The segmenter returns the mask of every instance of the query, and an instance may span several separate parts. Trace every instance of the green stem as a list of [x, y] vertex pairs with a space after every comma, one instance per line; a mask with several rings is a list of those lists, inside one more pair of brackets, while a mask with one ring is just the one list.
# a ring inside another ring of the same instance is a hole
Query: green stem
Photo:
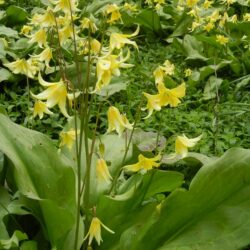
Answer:
[[137, 123], [139, 120], [141, 112], [141, 108], [142, 100], [143, 100], [141, 97], [141, 100], [137, 109], [135, 119], [134, 125], [129, 138], [127, 146], [125, 150], [125, 152], [121, 163], [121, 167], [117, 169], [116, 173], [115, 173], [113, 181], [110, 189], [108, 193], [110, 195], [112, 192], [114, 188], [122, 170], [122, 168], [126, 160], [126, 159], [132, 139]]

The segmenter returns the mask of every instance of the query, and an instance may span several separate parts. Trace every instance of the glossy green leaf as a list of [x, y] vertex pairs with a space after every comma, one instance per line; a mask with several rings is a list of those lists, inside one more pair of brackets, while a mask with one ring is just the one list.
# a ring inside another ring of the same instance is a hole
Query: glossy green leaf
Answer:
[[1, 25], [0, 28], [0, 36], [12, 37], [13, 38], [18, 38], [18, 32], [15, 30], [5, 26]]
[[160, 19], [156, 12], [152, 10], [148, 9], [147, 9], [145, 10], [144, 10], [137, 16], [135, 21], [142, 26], [156, 32], [159, 32], [161, 30], [161, 26]]
[[[75, 185], [75, 174], [67, 159], [62, 157], [60, 159], [56, 148], [51, 140], [46, 136], [38, 132], [27, 129], [15, 124], [4, 115], [0, 114], [0, 136], [1, 140], [0, 149], [12, 162], [15, 168], [10, 169], [13, 173], [15, 182], [20, 192], [27, 197], [35, 202], [36, 206], [39, 210], [40, 217], [38, 218], [46, 230], [45, 235], [47, 233], [52, 246], [63, 245], [64, 240], [74, 225], [76, 216]], [[64, 249], [62, 246], [60, 249]]]
[[10, 25], [17, 25], [24, 24], [26, 22], [28, 15], [27, 11], [24, 9], [18, 6], [17, 6], [12, 5], [8, 7], [6, 11], [6, 14], [9, 26]]
[[235, 250], [240, 249], [250, 243], [250, 150], [244, 149], [234, 148], [229, 150], [219, 159], [202, 167], [192, 181], [188, 191], [183, 189], [178, 189], [168, 196], [161, 208], [161, 212], [159, 218], [154, 221], [145, 222], [144, 229], [138, 232], [135, 240], [129, 247], [130, 250], [143, 249], [147, 250], [156, 249], [165, 250], [182, 249], [189, 250], [193, 249], [216, 250]]
[[27, 235], [23, 233], [20, 231], [16, 230], [13, 234], [11, 238], [6, 240], [0, 240], [0, 249], [11, 249], [19, 246], [19, 242], [27, 239]]

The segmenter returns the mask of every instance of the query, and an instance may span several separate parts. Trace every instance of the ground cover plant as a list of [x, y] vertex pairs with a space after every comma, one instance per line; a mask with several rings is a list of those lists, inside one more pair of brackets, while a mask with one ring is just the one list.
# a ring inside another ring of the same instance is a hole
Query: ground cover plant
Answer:
[[0, 249], [42, 250], [113, 249], [151, 250], [214, 249], [246, 249], [250, 243], [250, 117], [249, 113], [250, 51], [250, 4], [249, 0], [203, 1], [193, 0], [167, 1], [163, 0], [129, 1], [92, 1], [62, 0], [12, 1], [0, 1], [0, 183]]

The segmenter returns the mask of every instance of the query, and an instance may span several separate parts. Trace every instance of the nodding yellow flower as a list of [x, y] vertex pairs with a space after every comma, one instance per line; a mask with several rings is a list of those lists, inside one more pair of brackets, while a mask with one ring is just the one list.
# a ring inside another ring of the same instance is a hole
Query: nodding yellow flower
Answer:
[[38, 25], [42, 27], [52, 27], [56, 25], [55, 18], [53, 14], [53, 13], [52, 9], [48, 7], [44, 14], [36, 14], [32, 17], [31, 22], [34, 25]]
[[154, 167], [159, 167], [160, 165], [160, 163], [156, 163], [161, 160], [161, 155], [159, 154], [156, 156], [152, 158], [147, 158], [141, 154], [138, 157], [138, 162], [136, 164], [128, 165], [122, 168], [126, 171], [137, 172], [141, 170], [146, 171], [150, 170]]
[[88, 245], [92, 245], [91, 244], [94, 238], [97, 242], [97, 243], [99, 246], [102, 240], [101, 233], [101, 226], [105, 229], [110, 233], [114, 234], [115, 232], [110, 229], [101, 222], [97, 217], [93, 217], [92, 221], [91, 222], [89, 230], [87, 234], [84, 239], [85, 240], [89, 237]]
[[176, 65], [172, 64], [169, 60], [166, 60], [163, 64], [163, 66], [160, 66], [163, 71], [164, 71], [166, 75], [172, 75], [174, 74], [175, 66]]
[[199, 140], [201, 139], [202, 135], [199, 136], [195, 138], [190, 139], [188, 138], [183, 134], [183, 136], [177, 136], [175, 143], [175, 154], [180, 157], [182, 158], [186, 157], [186, 156], [188, 152], [188, 148], [194, 147]]
[[219, 23], [219, 27], [224, 27], [226, 21], [228, 21], [229, 17], [227, 13], [228, 12], [225, 12]]
[[74, 34], [73, 29], [71, 23], [66, 24], [63, 28], [59, 29], [59, 31], [58, 31], [60, 43], [63, 44], [68, 40], [66, 39], [73, 38], [74, 36]]
[[67, 97], [70, 101], [72, 99], [72, 95], [68, 94], [65, 84], [61, 79], [59, 82], [52, 82], [54, 83], [47, 82], [43, 80], [40, 73], [39, 72], [38, 80], [41, 85], [45, 87], [47, 87], [48, 88], [41, 93], [36, 95], [32, 93], [31, 93], [34, 98], [41, 100], [47, 100], [46, 103], [47, 107], [50, 108], [55, 107], [53, 106], [58, 105], [60, 110], [64, 116], [68, 118], [70, 117], [67, 112], [66, 109], [66, 101]]
[[128, 120], [125, 115], [120, 114], [119, 110], [116, 107], [112, 106], [110, 107], [109, 107], [107, 115], [108, 117], [108, 128], [107, 133], [109, 133], [115, 130], [118, 133], [119, 137], [120, 137], [125, 129], [129, 129], [132, 130], [133, 128], [133, 124], [130, 124]]
[[35, 78], [34, 77], [39, 69], [34, 65], [33, 64], [31, 59], [26, 60], [24, 59], [19, 59], [11, 63], [7, 63], [3, 65], [7, 67], [15, 74], [22, 74], [27, 76], [31, 78]]
[[133, 66], [133, 65], [125, 63], [129, 58], [130, 57], [130, 53], [128, 50], [128, 54], [123, 58], [123, 56], [121, 52], [120, 55], [116, 55], [108, 54], [102, 57], [98, 58], [96, 69], [97, 73], [97, 81], [94, 92], [101, 90], [101, 89], [109, 84], [111, 80], [112, 75], [119, 76], [120, 74], [120, 69], [118, 68], [128, 68]]
[[148, 119], [152, 114], [154, 110], [159, 111], [161, 110], [161, 95], [159, 94], [153, 95], [143, 92], [145, 93], [143, 93], [146, 98], [147, 98], [147, 103], [146, 107], [141, 110], [148, 110], [148, 115], [143, 119]]
[[165, 0], [154, 0], [155, 3], [160, 4], [165, 4]]
[[76, 139], [76, 134], [77, 134], [79, 134], [79, 131], [76, 132], [78, 133], [76, 133], [75, 129], [71, 129], [71, 130], [65, 132], [65, 131], [60, 132], [61, 141], [59, 147], [61, 147], [65, 145], [71, 150], [74, 143]]
[[214, 23], [208, 22], [210, 23], [208, 23], [202, 27], [204, 28], [203, 29], [207, 31], [208, 32], [212, 30], [212, 28], [213, 30], [215, 26]]
[[106, 12], [109, 16], [110, 15], [109, 21], [108, 19], [107, 22], [109, 23], [113, 23], [119, 20], [121, 20], [121, 15], [119, 11], [119, 7], [115, 4], [109, 4], [106, 8]]
[[186, 0], [186, 5], [190, 8], [191, 8], [197, 4], [199, 0]]
[[230, 17], [230, 22], [235, 23], [238, 21], [238, 18], [236, 14]]
[[97, 31], [97, 28], [94, 22], [88, 18], [86, 17], [84, 17], [83, 20], [80, 21], [81, 25], [79, 26], [83, 29], [90, 29], [91, 32], [94, 33]]
[[112, 33], [110, 37], [110, 49], [111, 51], [115, 49], [121, 49], [125, 44], [129, 44], [134, 46], [134, 47], [138, 49], [136, 42], [132, 41], [129, 39], [127, 38], [135, 37], [139, 32], [139, 26], [138, 26], [135, 32], [129, 35], [129, 34]]
[[37, 59], [37, 60], [41, 62], [45, 62], [46, 67], [50, 68], [48, 67], [50, 67], [49, 64], [49, 63], [52, 58], [52, 51], [50, 47], [48, 47], [44, 49], [40, 54], [32, 56], [32, 57]]
[[193, 23], [192, 21], [192, 25], [190, 29], [192, 31], [193, 31], [200, 26], [201, 26], [201, 23], [199, 22], [194, 21]]
[[213, 1], [205, 0], [205, 2], [203, 4], [203, 8], [206, 9], [210, 8], [213, 3]]
[[137, 5], [133, 4], [125, 3], [123, 7], [124, 9], [129, 11], [134, 12], [138, 11]]
[[78, 1], [76, 0], [51, 0], [52, 3], [56, 5], [54, 9], [54, 12], [61, 11], [62, 11], [67, 14], [72, 12], [79, 11], [78, 7], [77, 9]]
[[187, 68], [188, 69], [185, 69], [184, 73], [186, 78], [187, 77], [188, 77], [192, 75], [192, 70], [189, 68]]
[[207, 18], [210, 22], [214, 23], [220, 19], [221, 17], [221, 16], [218, 10], [216, 10]]
[[94, 54], [98, 54], [100, 52], [101, 48], [101, 43], [96, 39], [92, 39], [90, 43], [91, 50]]
[[174, 64], [173, 64], [168, 60], [166, 60], [163, 65], [164, 66], [158, 66], [156, 69], [153, 73], [153, 74], [155, 78], [155, 83], [157, 84], [163, 82], [164, 76], [165, 75], [173, 75], [174, 73], [175, 68]]
[[31, 40], [30, 39], [29, 43], [38, 43], [38, 46], [41, 48], [45, 47], [47, 43], [47, 37], [46, 33], [44, 29], [41, 29], [37, 31], [37, 32], [30, 36]]
[[96, 174], [99, 181], [102, 182], [110, 183], [111, 179], [112, 181], [112, 176], [110, 174], [105, 160], [101, 158], [97, 160], [96, 169]]
[[222, 45], [226, 45], [228, 42], [229, 40], [230, 39], [222, 35], [216, 35], [216, 41]]
[[250, 13], [245, 13], [243, 16], [243, 21], [248, 22], [250, 22]]
[[20, 34], [27, 35], [33, 30], [33, 27], [28, 25], [24, 25], [21, 30], [20, 33]]
[[157, 87], [160, 95], [161, 96], [160, 103], [161, 106], [165, 106], [170, 105], [170, 107], [175, 107], [181, 102], [180, 99], [181, 98], [185, 96], [186, 88], [185, 83], [183, 83], [177, 87], [172, 89], [169, 89], [164, 86], [164, 83], [160, 83]]
[[153, 74], [155, 78], [155, 83], [157, 84], [161, 82], [163, 82], [164, 78], [164, 72], [160, 66], [159, 66], [154, 70]]
[[33, 116], [34, 118], [38, 115], [40, 119], [42, 119], [44, 115], [44, 113], [48, 114], [50, 115], [54, 113], [50, 111], [47, 106], [46, 103], [43, 102], [39, 100], [37, 100], [34, 105], [33, 112]]
[[222, 3], [227, 4], [229, 6], [236, 2], [236, 0], [225, 0], [223, 1], [222, 2]]

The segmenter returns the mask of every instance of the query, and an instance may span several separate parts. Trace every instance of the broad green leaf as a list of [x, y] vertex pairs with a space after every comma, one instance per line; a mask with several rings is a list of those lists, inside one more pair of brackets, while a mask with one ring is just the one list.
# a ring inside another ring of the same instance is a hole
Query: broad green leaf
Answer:
[[7, 81], [8, 80], [13, 76], [11, 72], [4, 68], [0, 68], [0, 82]]
[[223, 79], [215, 77], [216, 76], [210, 76], [210, 77], [207, 82], [204, 89], [203, 99], [205, 100], [209, 100], [215, 98], [216, 96], [216, 94], [219, 90], [221, 83], [222, 85]]
[[147, 9], [145, 10], [144, 10], [137, 16], [135, 21], [142, 26], [156, 32], [159, 32], [161, 30], [161, 26], [160, 19], [156, 12], [152, 10], [148, 9]]
[[188, 191], [183, 189], [176, 190], [170, 194], [162, 205], [159, 218], [154, 222], [145, 222], [143, 229], [139, 231], [134, 242], [129, 247], [129, 249], [143, 249], [147, 250], [156, 249], [165, 250], [182, 249], [189, 250], [193, 249], [216, 250], [236, 250], [242, 248], [250, 243], [250, 149], [233, 148], [229, 150], [220, 158], [203, 166], [198, 172], [192, 181]]
[[159, 193], [170, 192], [179, 187], [182, 185], [184, 177], [183, 174], [179, 173], [180, 172], [171, 171], [155, 170], [154, 172], [150, 173], [150, 172], [145, 175], [144, 180], [144, 181], [148, 181], [149, 185], [147, 192], [145, 196], [145, 199]]
[[245, 78], [236, 84], [236, 90], [238, 90], [243, 87], [247, 86], [250, 82], [250, 76], [249, 76]]
[[188, 32], [188, 28], [189, 29], [192, 22], [192, 17], [186, 13], [183, 13], [177, 22], [176, 27], [175, 25], [175, 29], [174, 31], [170, 37], [176, 37], [181, 36]]
[[183, 46], [186, 52], [187, 58], [187, 60], [194, 60], [198, 59], [201, 60], [206, 61], [209, 59], [202, 55], [203, 51], [202, 53], [203, 48], [203, 44], [200, 42], [194, 37], [190, 35], [186, 35], [183, 40]]
[[15, 168], [10, 169], [13, 173], [15, 182], [20, 192], [31, 200], [33, 200], [40, 212], [39, 220], [43, 223], [52, 246], [62, 245], [65, 238], [74, 225], [76, 216], [75, 185], [75, 174], [67, 159], [62, 157], [60, 159], [56, 148], [51, 140], [46, 136], [40, 133], [22, 127], [13, 123], [5, 116], [0, 113], [0, 136], [1, 140], [0, 149], [12, 162]]
[[8, 7], [6, 11], [7, 21], [8, 25], [15, 26], [13, 25], [24, 24], [26, 22], [28, 15], [28, 14], [25, 9], [22, 8], [18, 6], [16, 6], [12, 5]]
[[37, 250], [37, 242], [33, 241], [26, 241], [24, 242], [23, 242], [20, 248], [20, 250]]
[[11, 249], [19, 246], [19, 242], [27, 239], [27, 235], [26, 234], [21, 232], [21, 231], [16, 230], [13, 234], [11, 238], [7, 240], [0, 240], [0, 249]]
[[2, 25], [0, 27], [0, 36], [4, 36], [14, 38], [18, 38], [18, 32], [15, 30]]

